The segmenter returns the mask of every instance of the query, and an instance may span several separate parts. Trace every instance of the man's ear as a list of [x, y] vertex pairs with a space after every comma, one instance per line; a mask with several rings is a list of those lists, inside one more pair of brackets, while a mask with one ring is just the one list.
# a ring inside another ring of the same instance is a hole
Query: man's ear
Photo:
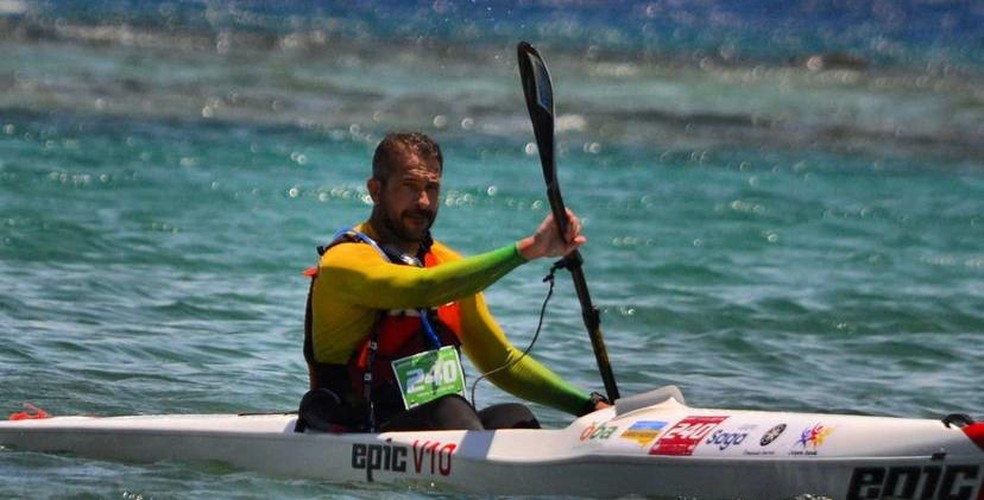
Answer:
[[371, 198], [375, 204], [379, 202], [380, 193], [382, 188], [382, 183], [378, 179], [374, 177], [370, 177], [367, 181], [367, 189], [369, 193]]

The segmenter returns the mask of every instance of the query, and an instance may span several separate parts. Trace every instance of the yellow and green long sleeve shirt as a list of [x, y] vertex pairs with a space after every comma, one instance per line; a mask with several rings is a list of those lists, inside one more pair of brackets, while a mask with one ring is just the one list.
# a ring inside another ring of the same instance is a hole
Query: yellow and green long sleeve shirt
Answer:
[[[442, 264], [424, 268], [391, 263], [369, 244], [335, 244], [322, 255], [312, 293], [312, 338], [314, 359], [320, 363], [345, 364], [370, 334], [381, 310], [430, 308], [457, 301], [460, 309], [462, 348], [478, 370], [484, 373], [508, 364], [522, 355], [521, 351], [511, 344], [488, 310], [481, 291], [526, 261], [514, 244], [465, 259], [440, 242], [435, 241], [431, 249]], [[507, 369], [498, 371], [489, 377], [496, 385], [516, 396], [577, 415], [583, 412], [590, 400], [589, 394], [572, 386], [527, 354]], [[355, 228], [373, 239], [377, 237], [370, 224], [364, 223]]]

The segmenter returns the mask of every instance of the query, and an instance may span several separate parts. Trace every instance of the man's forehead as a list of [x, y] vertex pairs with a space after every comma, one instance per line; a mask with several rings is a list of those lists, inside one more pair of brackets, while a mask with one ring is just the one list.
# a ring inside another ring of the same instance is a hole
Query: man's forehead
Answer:
[[440, 163], [435, 159], [422, 158], [418, 155], [412, 154], [407, 154], [402, 156], [393, 174], [400, 177], [413, 177], [440, 178], [442, 171]]

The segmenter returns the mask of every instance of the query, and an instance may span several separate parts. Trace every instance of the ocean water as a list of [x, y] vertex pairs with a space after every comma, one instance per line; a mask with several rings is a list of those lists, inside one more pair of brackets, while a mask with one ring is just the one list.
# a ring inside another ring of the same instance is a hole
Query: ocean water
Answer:
[[[975, 2], [789, 2], [777, 7], [751, 2], [486, 2], [272, 3], [224, 0], [192, 2], [2, 0], [0, 18], [0, 416], [30, 401], [56, 415], [272, 411], [294, 409], [307, 383], [300, 349], [307, 268], [333, 231], [368, 215], [364, 183], [374, 145], [388, 130], [413, 128], [433, 135], [446, 150], [445, 193], [435, 235], [468, 255], [505, 245], [528, 234], [548, 210], [515, 62], [515, 44], [526, 39], [538, 47], [552, 70], [557, 106], [558, 166], [565, 199], [585, 220], [584, 268], [622, 395], [676, 383], [694, 406], [839, 412], [933, 418], [956, 411], [984, 418], [984, 162], [984, 9]], [[272, 478], [212, 465], [176, 463], [136, 465], [0, 450], [0, 498], [421, 497], [427, 493]], [[570, 280], [561, 275], [533, 355], [578, 386], [602, 389]], [[493, 313], [521, 348], [532, 339], [549, 261], [522, 267], [486, 291]], [[484, 382], [477, 389], [479, 406], [513, 399]], [[543, 422], [560, 427], [571, 418], [548, 408], [534, 407]]]

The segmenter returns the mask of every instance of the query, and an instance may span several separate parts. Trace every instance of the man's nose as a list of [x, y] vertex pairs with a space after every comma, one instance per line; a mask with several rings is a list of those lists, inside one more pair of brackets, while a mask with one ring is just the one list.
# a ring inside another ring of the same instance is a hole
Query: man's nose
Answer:
[[430, 199], [432, 198], [427, 189], [420, 191], [418, 195], [417, 201], [417, 205], [422, 208], [428, 208], [432, 205], [435, 200]]

